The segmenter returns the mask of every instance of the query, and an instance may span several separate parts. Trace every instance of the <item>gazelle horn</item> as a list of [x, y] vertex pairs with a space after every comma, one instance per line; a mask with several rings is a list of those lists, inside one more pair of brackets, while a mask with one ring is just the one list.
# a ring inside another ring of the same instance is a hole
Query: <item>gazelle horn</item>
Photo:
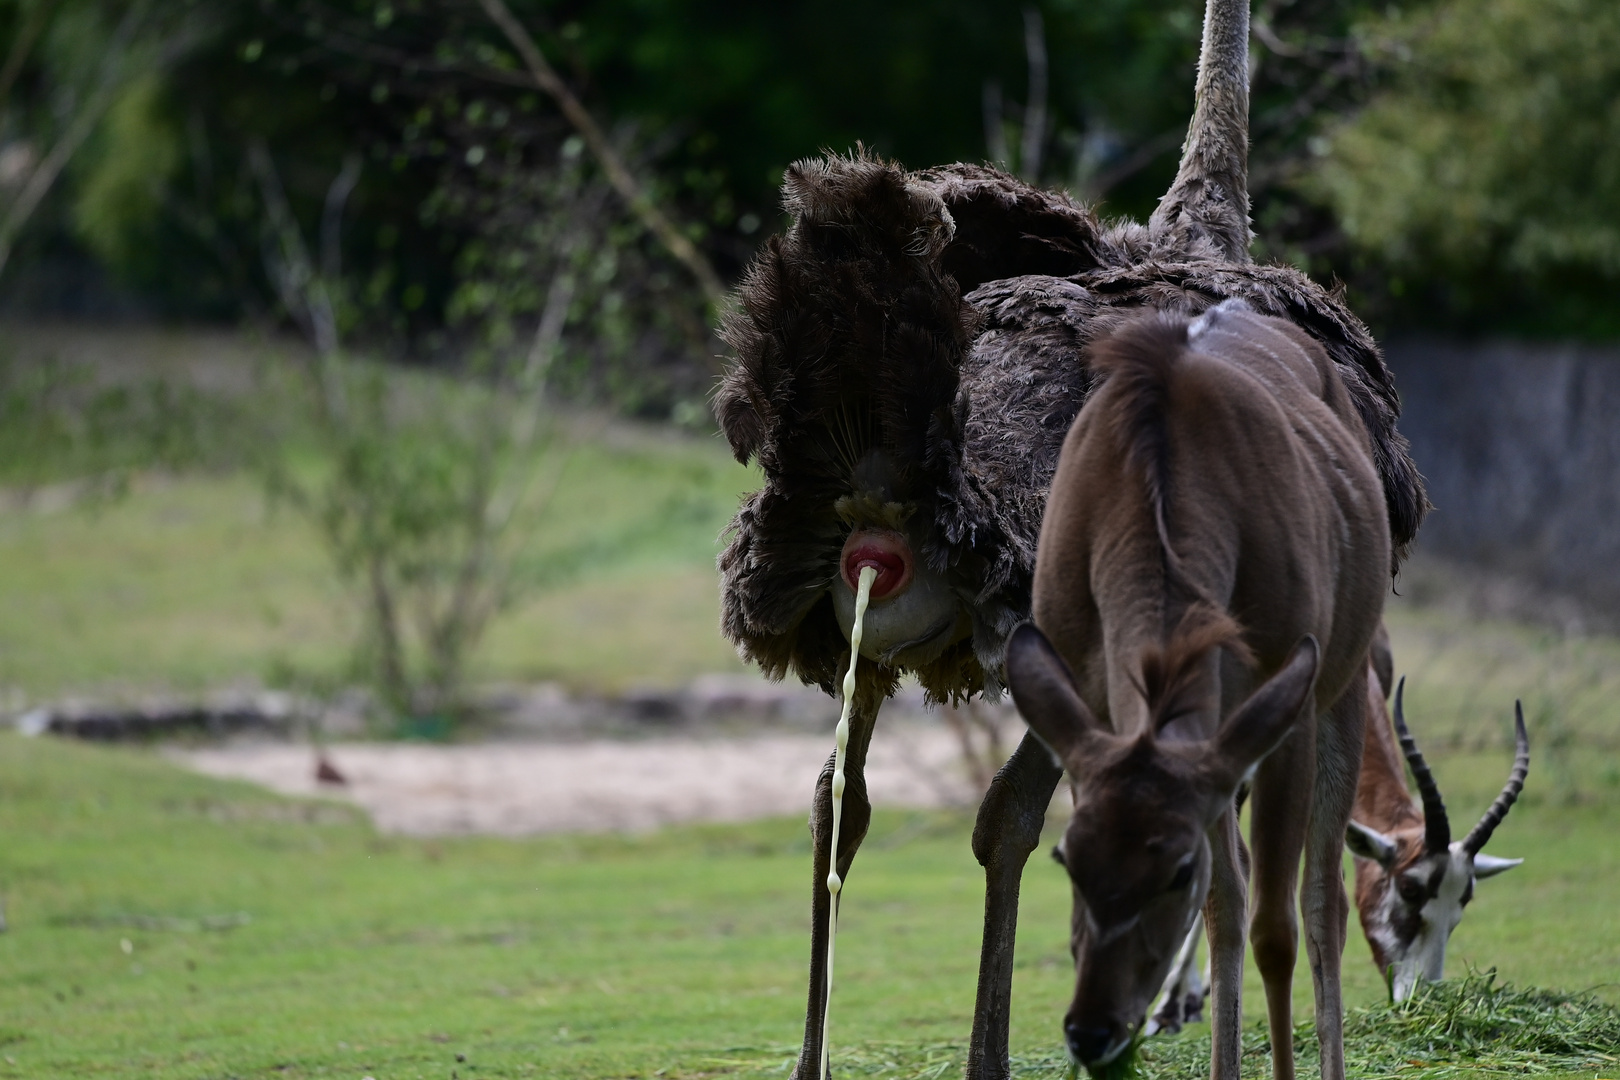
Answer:
[[1528, 771], [1529, 759], [1529, 747], [1521, 702], [1515, 701], [1515, 726], [1516, 748], [1515, 761], [1508, 780], [1498, 797], [1463, 841], [1463, 846], [1470, 856], [1477, 855], [1489, 840], [1494, 830], [1505, 817], [1521, 791]]
[[1394, 723], [1403, 753], [1411, 768], [1419, 790], [1425, 817], [1425, 850], [1430, 853], [1447, 851], [1450, 844], [1449, 818], [1441, 795], [1431, 771], [1404, 721], [1403, 703], [1404, 675], [1399, 682], [1395, 693]]

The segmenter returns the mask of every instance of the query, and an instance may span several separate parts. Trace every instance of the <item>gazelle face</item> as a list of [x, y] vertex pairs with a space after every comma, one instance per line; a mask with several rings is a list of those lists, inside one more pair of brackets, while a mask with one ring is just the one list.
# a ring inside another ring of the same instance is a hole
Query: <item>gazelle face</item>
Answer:
[[1409, 839], [1410, 859], [1386, 867], [1375, 863], [1364, 868], [1358, 858], [1358, 899], [1368, 904], [1370, 914], [1363, 917], [1364, 928], [1378, 968], [1387, 973], [1394, 1001], [1406, 1000], [1420, 981], [1442, 979], [1447, 943], [1473, 893], [1473, 873], [1457, 843], [1447, 851], [1424, 855], [1420, 835]]
[[1353, 819], [1346, 833], [1346, 845], [1355, 857], [1356, 900], [1365, 934], [1379, 969], [1387, 974], [1393, 1001], [1407, 1000], [1420, 982], [1443, 979], [1447, 944], [1474, 894], [1475, 882], [1520, 865], [1523, 860], [1497, 858], [1480, 851], [1517, 799], [1528, 771], [1529, 749], [1521, 705], [1515, 707], [1515, 763], [1508, 781], [1495, 802], [1463, 840], [1452, 841], [1448, 813], [1430, 769], [1406, 725], [1403, 713], [1404, 678], [1396, 690], [1393, 723], [1419, 788], [1424, 817], [1387, 834]]
[[1424, 854], [1422, 833], [1399, 837], [1381, 837], [1393, 847], [1393, 853], [1370, 839], [1364, 826], [1358, 826], [1348, 835], [1350, 850], [1356, 855], [1357, 901], [1362, 913], [1363, 927], [1377, 966], [1388, 974], [1393, 1001], [1405, 1001], [1421, 982], [1443, 979], [1448, 940], [1462, 919], [1465, 907], [1473, 899], [1476, 879], [1495, 875], [1522, 862], [1485, 855], [1470, 856], [1461, 841], [1452, 842], [1444, 852]]

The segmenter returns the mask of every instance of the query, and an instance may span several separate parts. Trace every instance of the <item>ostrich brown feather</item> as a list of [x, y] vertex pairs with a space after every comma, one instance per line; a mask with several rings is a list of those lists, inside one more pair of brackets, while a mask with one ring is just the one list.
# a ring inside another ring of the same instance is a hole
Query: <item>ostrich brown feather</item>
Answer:
[[1028, 616], [1035, 549], [1050, 480], [1064, 436], [1094, 384], [1085, 348], [1126, 314], [1149, 308], [1194, 315], [1229, 297], [1295, 324], [1320, 343], [1337, 366], [1370, 434], [1388, 505], [1395, 559], [1402, 558], [1428, 506], [1421, 480], [1395, 424], [1400, 405], [1379, 348], [1340, 297], [1293, 268], [1224, 260], [1210, 242], [1170, 229], [1157, 239], [1136, 222], [1105, 223], [1070, 198], [980, 165], [956, 165], [914, 172], [862, 151], [799, 162], [788, 170], [782, 191], [792, 227], [763, 246], [740, 287], [723, 333], [736, 357], [716, 394], [716, 414], [738, 460], [758, 459], [766, 485], [742, 504], [722, 556], [722, 630], [772, 678], [789, 672], [832, 693], [846, 645], [828, 595], [847, 528], [835, 508], [863, 454], [880, 449], [896, 469], [896, 487], [923, 536], [918, 557], [947, 578], [972, 615], [973, 635], [914, 673], [936, 700], [1000, 690], [1001, 655], [1008, 633]]

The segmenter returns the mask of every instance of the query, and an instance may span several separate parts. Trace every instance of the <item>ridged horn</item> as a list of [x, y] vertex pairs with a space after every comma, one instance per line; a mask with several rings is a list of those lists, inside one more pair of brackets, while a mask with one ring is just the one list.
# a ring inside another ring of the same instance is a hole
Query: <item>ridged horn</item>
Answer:
[[1448, 851], [1451, 838], [1448, 814], [1437, 784], [1427, 763], [1405, 723], [1403, 707], [1404, 675], [1397, 685], [1394, 710], [1394, 723], [1403, 753], [1412, 770], [1419, 792], [1425, 816], [1425, 851], [1429, 853]]
[[1149, 220], [1150, 235], [1189, 255], [1200, 239], [1213, 243], [1226, 260], [1249, 263], [1250, 226], [1247, 186], [1250, 0], [1206, 0], [1194, 109], [1176, 178]]
[[1507, 782], [1495, 801], [1464, 839], [1463, 846], [1470, 856], [1477, 855], [1488, 841], [1495, 829], [1505, 817], [1521, 791], [1528, 771], [1529, 759], [1529, 746], [1521, 702], [1515, 701], [1515, 727], [1516, 751], [1514, 764]]

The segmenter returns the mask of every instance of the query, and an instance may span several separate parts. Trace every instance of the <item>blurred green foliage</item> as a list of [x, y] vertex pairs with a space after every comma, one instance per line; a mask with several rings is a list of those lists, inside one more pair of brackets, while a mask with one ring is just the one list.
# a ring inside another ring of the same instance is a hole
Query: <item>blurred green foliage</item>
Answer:
[[113, 267], [139, 266], [161, 227], [165, 191], [183, 160], [182, 137], [163, 105], [163, 83], [151, 73], [134, 82], [109, 110], [99, 140], [85, 164], [73, 207], [73, 224], [78, 235], [97, 256]]
[[254, 437], [249, 435], [242, 410], [235, 403], [201, 392], [185, 382], [149, 375], [110, 380], [87, 368], [66, 363], [51, 355], [23, 362], [7, 351], [0, 352], [0, 486], [26, 502], [41, 488], [54, 484], [71, 485], [74, 497], [97, 498], [120, 494], [136, 471], [171, 472], [220, 469], [243, 463], [254, 451]]
[[1620, 282], [1620, 7], [1609, 0], [1451, 0], [1432, 9], [1396, 10], [1366, 27], [1389, 72], [1388, 87], [1337, 132], [1314, 182], [1336, 211], [1344, 230], [1371, 265], [1388, 274], [1381, 291], [1406, 318], [1471, 327], [1489, 325], [1522, 331], [1608, 337], [1620, 336], [1620, 311], [1612, 301]]
[[[443, 326], [458, 290], [456, 254], [478, 234], [478, 220], [444, 215], [444, 189], [458, 171], [554, 165], [570, 133], [549, 102], [509, 82], [515, 61], [475, 7], [348, 0], [273, 0], [261, 5], [216, 5], [213, 36], [165, 74], [162, 87], [134, 86], [85, 157], [74, 185], [71, 235], [165, 311], [223, 315], [270, 306], [257, 259], [259, 215], [244, 177], [245, 146], [265, 142], [286, 178], [290, 199], [307, 224], [318, 218], [327, 181], [349, 151], [364, 154], [367, 169], [352, 203], [343, 256], [388, 326], [416, 344]], [[578, 0], [513, 4], [563, 74], [623, 142], [660, 199], [670, 202], [725, 275], [738, 273], [759, 239], [775, 228], [776, 187], [783, 168], [796, 158], [862, 141], [913, 166], [988, 156], [985, 91], [994, 86], [1002, 103], [991, 122], [1011, 135], [1014, 168], [1029, 75], [1021, 14], [985, 0], [899, 1], [883, 5], [749, 5], [708, 0]], [[1107, 211], [1145, 215], [1168, 182], [1190, 106], [1201, 6], [1191, 0], [1055, 0], [1041, 5], [1051, 72], [1041, 179], [1105, 197]], [[1362, 5], [1354, 0], [1301, 0], [1277, 17], [1280, 32], [1334, 37]], [[1257, 85], [1257, 108], [1286, 109], [1298, 86], [1270, 79], [1272, 65]], [[524, 131], [498, 152], [487, 140], [495, 116]], [[72, 0], [116, 11], [119, 0]]]
[[[263, 144], [279, 166], [295, 213], [313, 234], [331, 178], [352, 153], [366, 166], [348, 209], [341, 249], [358, 332], [425, 361], [464, 357], [471, 332], [458, 323], [472, 308], [517, 327], [537, 318], [552, 266], [519, 265], [519, 236], [555, 238], [576, 194], [602, 182], [593, 162], [568, 158], [571, 132], [550, 100], [523, 87], [516, 58], [476, 5], [406, 0], [215, 0], [190, 51], [156, 73], [128, 81], [32, 233], [28, 258], [94, 261], [157, 312], [188, 317], [280, 316], [262, 264], [263, 217], [245, 161], [249, 145]], [[1258, 254], [1349, 281], [1362, 307], [1380, 322], [1611, 336], [1618, 331], [1602, 302], [1620, 266], [1613, 104], [1620, 75], [1615, 6], [1598, 0], [1258, 0], [1254, 7], [1252, 183]], [[791, 160], [861, 141], [912, 166], [984, 158], [1004, 144], [1008, 167], [1031, 173], [1019, 150], [1031, 75], [1021, 11], [981, 0], [744, 4], [729, 0], [514, 0], [512, 8], [646, 181], [726, 277], [736, 277], [759, 241], [777, 228], [776, 183]], [[1040, 0], [1050, 81], [1038, 179], [1099, 203], [1105, 214], [1147, 215], [1169, 181], [1190, 108], [1202, 5], [1195, 0]], [[577, 280], [558, 370], [559, 384], [652, 416], [699, 399], [712, 351], [686, 276], [610, 197], [572, 259]], [[93, 67], [94, 48], [130, 0], [62, 0], [0, 109], [0, 153], [26, 144]], [[0, 0], [0, 54], [25, 37], [38, 0]]]

